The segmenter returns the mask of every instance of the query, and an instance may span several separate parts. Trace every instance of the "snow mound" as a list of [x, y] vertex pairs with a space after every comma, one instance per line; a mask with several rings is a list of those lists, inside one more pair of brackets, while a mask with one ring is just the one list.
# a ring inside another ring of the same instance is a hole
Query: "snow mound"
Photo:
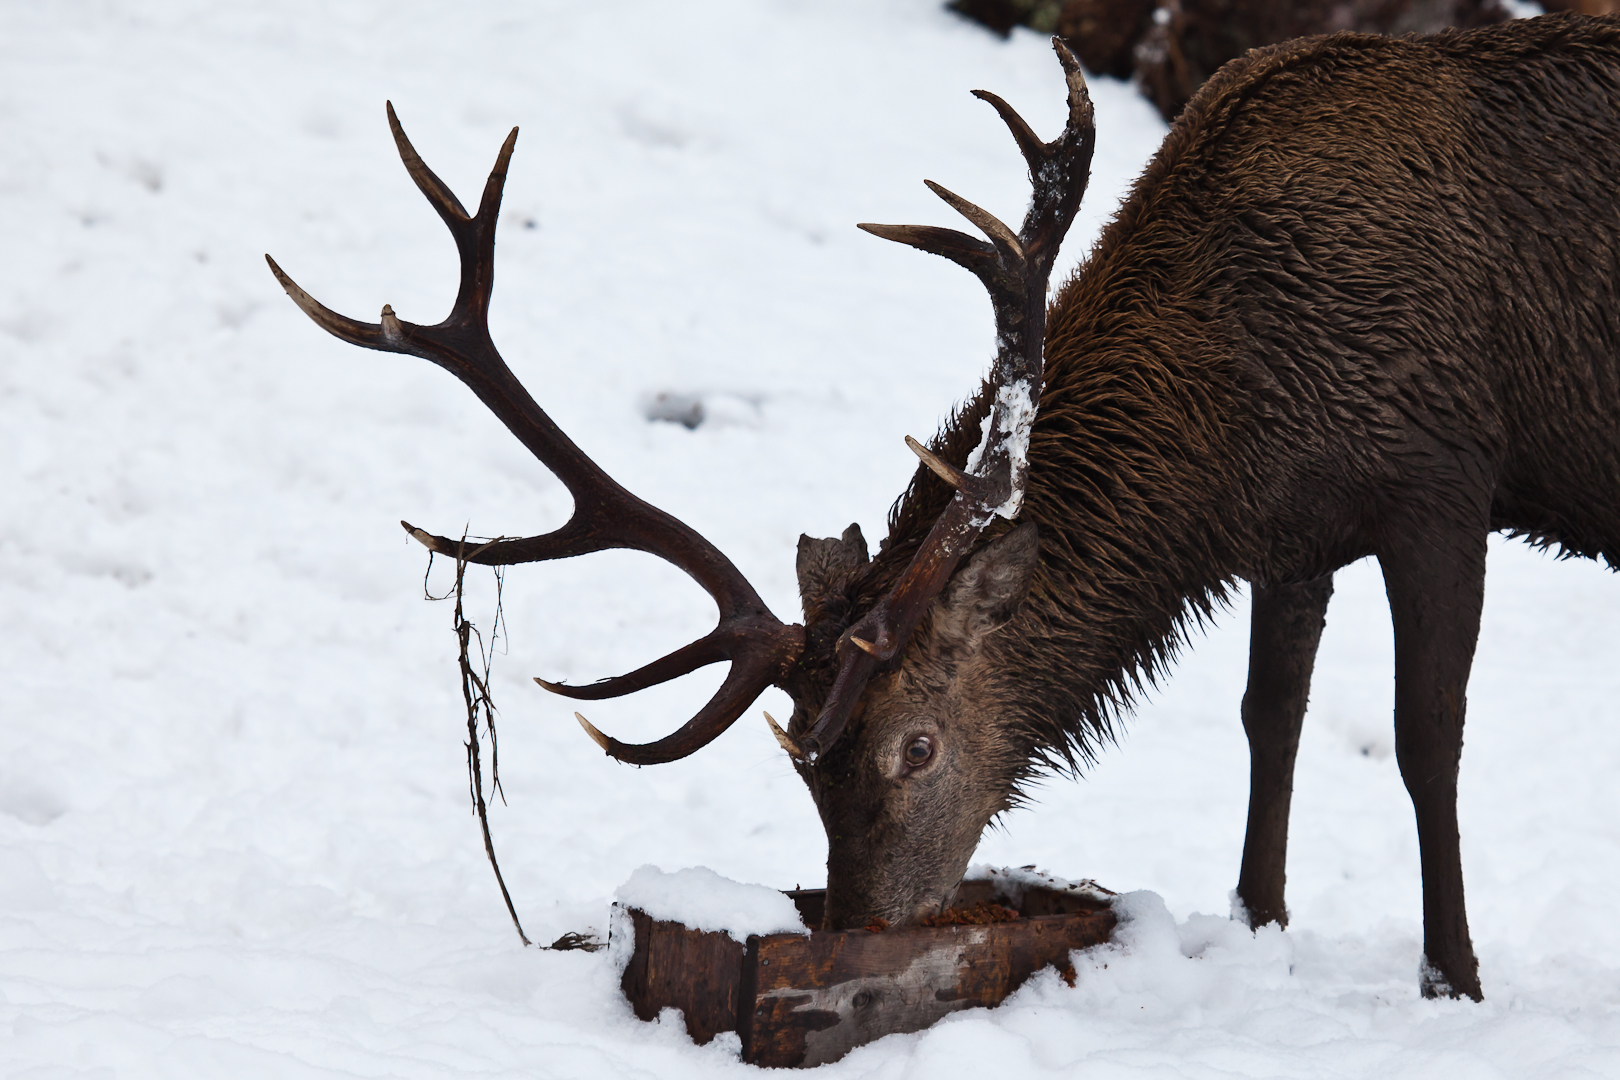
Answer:
[[743, 883], [728, 879], [705, 867], [692, 867], [670, 873], [646, 864], [634, 872], [628, 881], [616, 891], [616, 901], [623, 906], [636, 908], [659, 920], [678, 922], [694, 929], [725, 933], [741, 943], [749, 936], [779, 933], [810, 933], [793, 902], [783, 893], [767, 886]]
[[1031, 866], [1015, 868], [976, 864], [971, 866], [964, 877], [964, 881], [984, 880], [994, 882], [1002, 894], [1015, 906], [1020, 905], [1029, 888], [1043, 888], [1054, 891], [1080, 894], [1101, 902], [1110, 902], [1117, 894], [1099, 885], [1091, 879], [1071, 880], [1044, 873]]

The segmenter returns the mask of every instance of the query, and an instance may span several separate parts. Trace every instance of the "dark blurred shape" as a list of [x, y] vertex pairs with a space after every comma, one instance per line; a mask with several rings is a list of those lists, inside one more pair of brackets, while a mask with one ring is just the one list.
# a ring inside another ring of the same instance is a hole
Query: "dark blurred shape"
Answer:
[[[1379, 34], [1433, 33], [1448, 27], [1471, 28], [1505, 21], [1511, 17], [1502, 0], [1106, 0], [951, 0], [946, 7], [1006, 37], [1016, 25], [1061, 36], [1091, 73], [1134, 79], [1167, 121], [1174, 119], [1201, 84], [1225, 63], [1250, 49], [1298, 37], [1348, 30]], [[1620, 12], [1620, 0], [1549, 0], [1547, 9], [1595, 14]]]
[[701, 395], [671, 391], [662, 391], [644, 401], [644, 414], [647, 420], [678, 423], [691, 430], [701, 425], [707, 416]]
[[1620, 14], [1620, 0], [1544, 0], [1542, 5], [1547, 12], [1571, 12], [1591, 16]]
[[1064, 4], [1062, 0], [951, 0], [945, 5], [948, 9], [982, 25], [1003, 37], [1008, 37], [1014, 27], [1022, 25], [1043, 33], [1055, 33]]
[[1299, 37], [1349, 30], [1377, 34], [1433, 33], [1449, 27], [1469, 28], [1506, 21], [1511, 16], [1499, 0], [1306, 0], [1292, 4], [1273, 0], [1165, 0], [1149, 31], [1137, 46], [1134, 75], [1141, 89], [1168, 121], [1174, 119], [1201, 84], [1224, 64], [1250, 49]]
[[1055, 32], [1064, 39], [1089, 72], [1129, 79], [1133, 74], [1136, 46], [1152, 28], [1157, 0], [1070, 0], [1062, 5]]

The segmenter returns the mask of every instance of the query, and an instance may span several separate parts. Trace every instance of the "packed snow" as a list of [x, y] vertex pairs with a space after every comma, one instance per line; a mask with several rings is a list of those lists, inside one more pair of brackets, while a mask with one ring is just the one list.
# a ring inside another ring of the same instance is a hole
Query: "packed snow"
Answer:
[[994, 406], [983, 419], [981, 441], [969, 454], [964, 467], [966, 472], [977, 475], [984, 455], [989, 447], [993, 422], [997, 429], [1006, 432], [1005, 443], [1011, 476], [1009, 496], [1000, 504], [987, 510], [989, 515], [973, 523], [979, 527], [989, 523], [990, 516], [1000, 516], [1009, 520], [1015, 519], [1022, 503], [1025, 477], [1028, 469], [1028, 446], [1037, 410], [1036, 394], [1028, 379], [1018, 379], [997, 388]]
[[[1016, 145], [971, 88], [1001, 93], [1047, 138], [1062, 127], [1064, 81], [1045, 41], [1024, 31], [1002, 42], [924, 0], [441, 4], [75, 0], [0, 7], [0, 456], [7, 479], [0, 522], [0, 1074], [9, 1077], [698, 1077], [751, 1075], [730, 1039], [695, 1048], [678, 1021], [635, 1021], [607, 954], [522, 948], [489, 869], [468, 797], [450, 606], [422, 600], [426, 555], [396, 523], [486, 535], [537, 533], [566, 520], [567, 494], [463, 387], [425, 361], [350, 348], [312, 326], [264, 269], [267, 250], [312, 296], [355, 318], [440, 319], [457, 287], [453, 244], [396, 159], [382, 107], [391, 98], [420, 153], [465, 202], [474, 202], [503, 137], [519, 124], [498, 245], [493, 338], [554, 419], [625, 486], [686, 520], [732, 557], [781, 618], [797, 617], [793, 544], [859, 522], [872, 539], [915, 465], [902, 436], [926, 437], [987, 368], [995, 343], [989, 302], [959, 268], [854, 230], [854, 221], [954, 224], [920, 180], [931, 176], [1011, 221], [1029, 196]], [[833, 1077], [1588, 1077], [1620, 1075], [1620, 581], [1599, 567], [1495, 541], [1462, 770], [1462, 851], [1487, 1001], [1479, 1005], [1418, 997], [1421, 899], [1415, 829], [1392, 752], [1390, 626], [1375, 566], [1340, 573], [1299, 760], [1289, 873], [1292, 926], [1251, 933], [1227, 917], [1244, 824], [1248, 760], [1239, 721], [1249, 620], [1241, 596], [1194, 645], [1085, 780], [1054, 779], [986, 836], [977, 859], [1095, 880], [1123, 894], [1117, 942], [1078, 959], [1078, 986], [1041, 974], [1004, 1005], [863, 1047], [823, 1071]], [[714, 606], [688, 578], [649, 556], [611, 553], [506, 574], [507, 631], [493, 660], [502, 786], [490, 823], [514, 901], [532, 940], [606, 931], [615, 888], [645, 864], [785, 887], [822, 885], [826, 844], [809, 797], [756, 710], [697, 756], [640, 771], [609, 761], [531, 676], [580, 682], [631, 669], [708, 631]], [[1093, 180], [1059, 273], [1079, 259], [1165, 130], [1128, 85], [1092, 79], [1099, 139]], [[627, 742], [664, 736], [699, 708], [723, 676], [719, 668], [585, 712]], [[490, 630], [495, 582], [471, 572], [468, 614]], [[662, 394], [697, 425], [647, 419]], [[442, 594], [449, 570], [439, 559], [426, 586]]]
[[726, 934], [743, 943], [749, 936], [782, 933], [809, 934], [794, 903], [780, 889], [730, 880], [705, 867], [691, 867], [668, 873], [650, 864], [637, 869], [615, 894], [618, 904], [640, 910], [656, 919], [679, 922], [693, 929]]

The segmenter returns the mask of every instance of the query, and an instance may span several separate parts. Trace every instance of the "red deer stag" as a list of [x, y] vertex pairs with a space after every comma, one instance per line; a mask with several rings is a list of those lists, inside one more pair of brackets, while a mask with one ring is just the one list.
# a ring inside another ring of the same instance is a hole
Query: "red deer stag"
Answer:
[[[579, 700], [622, 695], [724, 659], [732, 666], [719, 692], [683, 728], [651, 745], [626, 745], [584, 725], [610, 756], [642, 765], [686, 756], [716, 737], [773, 683], [796, 703], [788, 729], [773, 727], [812, 793], [828, 835], [829, 925], [904, 924], [947, 903], [984, 827], [1038, 770], [1084, 765], [1129, 705], [1134, 684], [1162, 673], [1192, 613], [1206, 613], [1240, 579], [1253, 584], [1252, 650], [1242, 717], [1251, 748], [1251, 800], [1238, 891], [1251, 925], [1285, 921], [1284, 864], [1295, 752], [1334, 570], [1368, 555], [1380, 560], [1394, 617], [1397, 760], [1415, 807], [1423, 865], [1425, 994], [1481, 997], [1465, 912], [1456, 805], [1465, 693], [1479, 623], [1487, 534], [1504, 529], [1569, 554], [1620, 560], [1620, 20], [1550, 17], [1408, 40], [1344, 34], [1260, 49], [1225, 67], [1193, 99], [1088, 259], [1047, 308], [1046, 277], [1085, 187], [1095, 134], [1081, 70], [1060, 43], [1070, 109], [1064, 134], [1045, 145], [999, 97], [979, 92], [1005, 120], [1028, 163], [1035, 197], [1019, 232], [940, 186], [930, 186], [989, 240], [935, 227], [862, 226], [962, 264], [981, 278], [993, 300], [1000, 344], [989, 381], [936, 437], [890, 517], [890, 535], [873, 559], [855, 526], [837, 540], [801, 539], [797, 561], [805, 625], [779, 623], [729, 561], [688, 527], [626, 493], [559, 431], [502, 362], [486, 330], [496, 218], [516, 131], [506, 141], [474, 217], [424, 165], [388, 112], [404, 164], [456, 237], [463, 277], [452, 314], [438, 326], [350, 321], [320, 306], [270, 263], [291, 297], [323, 328], [351, 343], [428, 358], [463, 380], [574, 494], [575, 518], [549, 535], [494, 544], [475, 561], [505, 565], [623, 547], [654, 553], [686, 571], [715, 597], [721, 618], [713, 633], [629, 675], [586, 686], [541, 685]], [[429, 549], [453, 554], [456, 542], [406, 526]]]

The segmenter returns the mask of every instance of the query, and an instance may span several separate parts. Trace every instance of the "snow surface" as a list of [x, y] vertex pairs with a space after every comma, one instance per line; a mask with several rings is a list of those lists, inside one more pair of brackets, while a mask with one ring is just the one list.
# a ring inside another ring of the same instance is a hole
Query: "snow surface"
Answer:
[[[994, 350], [990, 304], [958, 268], [857, 232], [856, 220], [949, 224], [920, 180], [932, 176], [1010, 220], [1028, 199], [1016, 147], [972, 87], [1001, 93], [1043, 134], [1062, 127], [1064, 83], [1044, 40], [1023, 32], [1004, 43], [920, 0], [445, 4], [66, 2], [0, 5], [0, 606], [0, 1069], [5, 1077], [689, 1077], [750, 1074], [729, 1039], [694, 1048], [679, 1023], [635, 1021], [605, 953], [525, 951], [513, 933], [468, 807], [450, 610], [420, 600], [424, 555], [395, 522], [488, 534], [540, 532], [565, 520], [567, 495], [461, 386], [425, 361], [355, 349], [323, 335], [287, 300], [262, 263], [266, 250], [311, 294], [348, 315], [432, 321], [449, 309], [458, 274], [449, 237], [396, 160], [382, 110], [390, 97], [426, 161], [472, 202], [508, 128], [522, 124], [503, 213], [492, 324], [505, 355], [562, 427], [627, 486], [688, 521], [734, 559], [780, 616], [795, 617], [794, 541], [860, 523], [871, 538], [915, 465], [901, 437], [925, 434], [981, 378]], [[1248, 618], [1239, 598], [1085, 781], [1054, 780], [984, 840], [978, 859], [1092, 878], [1131, 895], [1119, 944], [1083, 960], [1077, 989], [1041, 975], [1000, 1010], [961, 1013], [925, 1033], [885, 1038], [824, 1069], [832, 1077], [1620, 1076], [1620, 664], [1620, 581], [1600, 568], [1496, 542], [1473, 684], [1460, 808], [1471, 920], [1488, 1000], [1482, 1005], [1421, 1001], [1418, 845], [1392, 750], [1389, 620], [1374, 566], [1340, 573], [1300, 756], [1289, 876], [1292, 928], [1251, 934], [1226, 918], [1243, 831], [1248, 761], [1239, 722]], [[732, 879], [814, 887], [824, 880], [825, 839], [802, 784], [756, 713], [690, 760], [638, 771], [608, 761], [530, 676], [579, 681], [628, 670], [708, 630], [714, 607], [684, 575], [646, 556], [617, 553], [509, 572], [510, 641], [493, 670], [506, 805], [494, 799], [491, 827], [529, 936], [605, 930], [614, 890], [638, 865], [707, 866]], [[1071, 267], [1163, 134], [1152, 110], [1125, 86], [1098, 78], [1096, 172], [1064, 262]], [[661, 737], [697, 709], [722, 678], [718, 668], [586, 713], [619, 739]], [[705, 402], [702, 426], [647, 422], [642, 403], [666, 392]], [[488, 627], [494, 585], [473, 573], [468, 613]]]
[[649, 864], [636, 870], [627, 882], [618, 888], [614, 897], [620, 905], [637, 908], [656, 919], [679, 922], [692, 929], [724, 933], [745, 944], [747, 936], [783, 933], [809, 934], [795, 905], [781, 890], [769, 886], [743, 883], [726, 878], [705, 867], [684, 868], [671, 873]]

